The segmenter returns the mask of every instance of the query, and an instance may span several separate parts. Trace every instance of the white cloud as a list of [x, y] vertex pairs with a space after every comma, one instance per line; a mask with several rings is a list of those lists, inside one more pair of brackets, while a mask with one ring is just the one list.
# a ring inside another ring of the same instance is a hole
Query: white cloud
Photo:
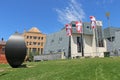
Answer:
[[65, 24], [71, 22], [71, 21], [82, 20], [85, 18], [85, 13], [82, 7], [82, 4], [79, 3], [75, 0], [70, 0], [68, 6], [63, 9], [56, 9], [56, 10], [58, 14], [58, 19], [61, 23]]

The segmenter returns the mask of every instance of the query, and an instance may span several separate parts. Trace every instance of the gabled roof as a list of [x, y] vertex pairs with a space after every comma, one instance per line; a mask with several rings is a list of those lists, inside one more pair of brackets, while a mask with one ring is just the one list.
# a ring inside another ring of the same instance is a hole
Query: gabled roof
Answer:
[[41, 32], [38, 28], [34, 27], [33, 27], [27, 32], [30, 32], [41, 33]]
[[6, 45], [6, 42], [4, 41], [0, 41], [0, 45]]

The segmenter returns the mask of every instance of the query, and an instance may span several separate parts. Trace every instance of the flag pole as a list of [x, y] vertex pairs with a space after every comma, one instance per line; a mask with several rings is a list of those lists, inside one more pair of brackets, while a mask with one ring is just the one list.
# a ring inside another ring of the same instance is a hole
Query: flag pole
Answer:
[[80, 48], [82, 55], [80, 56], [84, 57], [84, 52], [83, 39], [83, 25], [81, 21], [82, 20], [76, 22], [76, 29], [78, 33], [79, 35], [80, 33], [80, 40], [79, 40], [81, 44], [80, 46], [82, 46]]
[[82, 57], [84, 57], [84, 48], [83, 44], [84, 46], [83, 41], [83, 23], [82, 25], [82, 30], [81, 37], [81, 41], [82, 45], [81, 43], [82, 51]]
[[92, 27], [94, 32], [92, 33], [94, 33], [93, 36], [94, 36], [93, 39], [95, 38], [95, 43], [96, 53], [97, 55], [97, 51], [98, 41], [97, 39], [98, 39], [97, 35], [98, 37], [97, 30], [96, 20], [94, 16], [90, 16], [91, 23], [91, 27]]
[[68, 50], [68, 58], [71, 58], [71, 38], [72, 32], [72, 28], [70, 24], [66, 24], [66, 30], [67, 34], [69, 37]]
[[[110, 28], [111, 27], [110, 24], [110, 12], [106, 12], [106, 16], [108, 21], [108, 27]], [[114, 47], [111, 45], [111, 54], [113, 50], [112, 48]], [[112, 36], [110, 36], [111, 40], [111, 44], [112, 43], [113, 39], [112, 41]], [[109, 33], [110, 35], [110, 32]]]
[[96, 54], [98, 54], [98, 37], [97, 28], [97, 24], [95, 29], [95, 33], [96, 45]]
[[69, 50], [68, 54], [68, 58], [72, 57], [71, 56], [71, 36], [69, 36], [69, 49], [67, 50]]

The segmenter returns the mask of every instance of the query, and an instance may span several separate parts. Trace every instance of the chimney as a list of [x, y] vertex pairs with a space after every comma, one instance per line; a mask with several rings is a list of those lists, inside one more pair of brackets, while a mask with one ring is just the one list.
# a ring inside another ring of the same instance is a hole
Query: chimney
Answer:
[[4, 41], [3, 37], [1, 40]]

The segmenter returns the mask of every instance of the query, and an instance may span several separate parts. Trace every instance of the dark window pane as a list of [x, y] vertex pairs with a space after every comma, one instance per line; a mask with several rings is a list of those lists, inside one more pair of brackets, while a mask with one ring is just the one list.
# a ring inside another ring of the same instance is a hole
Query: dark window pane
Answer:
[[80, 52], [81, 52], [81, 38], [79, 37], [77, 37], [77, 51]]

